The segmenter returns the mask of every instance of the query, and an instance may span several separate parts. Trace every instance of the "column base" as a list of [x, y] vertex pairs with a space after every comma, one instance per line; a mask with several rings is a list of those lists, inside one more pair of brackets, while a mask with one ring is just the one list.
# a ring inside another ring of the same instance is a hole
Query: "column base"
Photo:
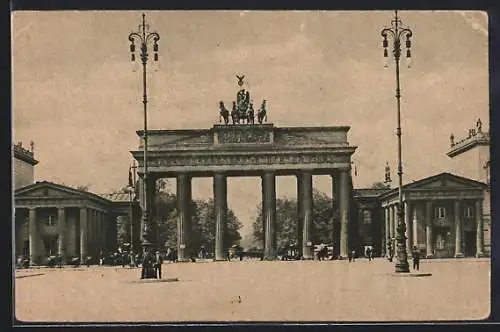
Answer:
[[314, 257], [302, 257], [301, 260], [314, 260]]
[[409, 273], [410, 271], [409, 265], [408, 262], [402, 262], [400, 263], [396, 263], [395, 268], [395, 272], [398, 273]]
[[454, 257], [457, 258], [464, 258], [464, 254], [462, 253], [455, 253]]
[[[141, 272], [141, 279], [157, 279], [157, 275], [155, 269], [153, 268], [144, 268]], [[143, 275], [142, 273], [143, 271]]]
[[427, 254], [425, 258], [430, 259], [434, 258], [434, 254]]
[[184, 263], [195, 262], [195, 258], [194, 260], [190, 258], [181, 258], [177, 260], [177, 262], [182, 263]]
[[230, 261], [226, 258], [216, 258], [212, 260], [215, 262], [219, 262]]
[[476, 258], [484, 258], [488, 257], [486, 253], [482, 252], [476, 254]]

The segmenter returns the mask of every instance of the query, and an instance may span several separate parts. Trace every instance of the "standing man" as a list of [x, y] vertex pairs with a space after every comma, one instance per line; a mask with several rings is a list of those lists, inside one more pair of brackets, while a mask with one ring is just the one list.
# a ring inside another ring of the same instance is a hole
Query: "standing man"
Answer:
[[393, 252], [392, 243], [390, 242], [388, 242], [388, 259], [391, 263], [393, 259]]
[[413, 263], [413, 269], [418, 271], [419, 270], [420, 254], [420, 253], [416, 246], [414, 246], [412, 251]]
[[158, 279], [161, 279], [162, 277], [162, 267], [163, 259], [161, 253], [158, 251], [156, 251], [155, 258], [155, 262], [154, 266], [156, 275]]
[[370, 247], [368, 247], [366, 251], [366, 255], [370, 262], [372, 259], [372, 248]]

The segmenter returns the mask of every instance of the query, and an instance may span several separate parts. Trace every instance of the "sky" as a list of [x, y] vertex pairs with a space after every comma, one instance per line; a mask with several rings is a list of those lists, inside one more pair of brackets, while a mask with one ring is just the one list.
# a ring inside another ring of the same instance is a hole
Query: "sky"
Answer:
[[[267, 99], [268, 121], [277, 126], [350, 126], [349, 143], [358, 147], [352, 158], [358, 172], [352, 179], [356, 188], [369, 187], [372, 183], [383, 180], [385, 162], [389, 163], [395, 181], [397, 160], [395, 69], [393, 58], [384, 69], [381, 29], [390, 25], [394, 11], [146, 11], [146, 18], [151, 30], [160, 33], [159, 62], [148, 65], [148, 120], [150, 129], [173, 129], [210, 128], [218, 122], [218, 102], [223, 99], [228, 106], [238, 91], [236, 74], [245, 74], [248, 89], [256, 101]], [[136, 132], [143, 124], [141, 68], [130, 61], [128, 34], [137, 30], [142, 18], [140, 11], [84, 11], [38, 12], [25, 11], [12, 13], [13, 95], [12, 124], [14, 142], [21, 141], [27, 148], [32, 139], [35, 144], [35, 157], [41, 162], [36, 166], [35, 179], [71, 185], [88, 185], [93, 193], [109, 193], [128, 184], [128, 167], [133, 162], [129, 151], [137, 149], [139, 142]], [[402, 23], [413, 31], [411, 68], [402, 57], [400, 74], [402, 98], [401, 104], [404, 183], [451, 170], [450, 158], [446, 156], [451, 132], [458, 139], [465, 136], [480, 117], [486, 130], [489, 126], [488, 57], [487, 14], [482, 12], [436, 11], [398, 11]], [[247, 234], [261, 199], [260, 178], [230, 178], [228, 182], [228, 204], [244, 225], [242, 232]], [[197, 177], [193, 182], [193, 199], [212, 198], [212, 180]], [[277, 196], [297, 197], [294, 177], [277, 177]], [[314, 186], [331, 196], [331, 179], [327, 176], [314, 176]], [[175, 180], [171, 179], [168, 186], [175, 192]]]

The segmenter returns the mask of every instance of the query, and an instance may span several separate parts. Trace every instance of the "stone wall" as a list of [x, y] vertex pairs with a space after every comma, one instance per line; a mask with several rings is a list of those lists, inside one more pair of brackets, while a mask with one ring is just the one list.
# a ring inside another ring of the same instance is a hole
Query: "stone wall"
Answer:
[[33, 166], [25, 161], [15, 158], [14, 159], [13, 169], [14, 179], [14, 190], [21, 187], [34, 183], [34, 166]]

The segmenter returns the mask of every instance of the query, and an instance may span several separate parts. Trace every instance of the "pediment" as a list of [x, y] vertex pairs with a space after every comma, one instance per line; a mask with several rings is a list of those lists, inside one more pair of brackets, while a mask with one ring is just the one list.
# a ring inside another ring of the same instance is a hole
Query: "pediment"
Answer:
[[411, 183], [406, 186], [407, 189], [430, 189], [428, 190], [444, 188], [449, 189], [481, 189], [487, 185], [467, 178], [460, 177], [449, 173], [442, 173], [438, 175], [433, 176]]
[[84, 193], [78, 190], [68, 187], [51, 183], [45, 182], [40, 182], [42, 183], [37, 183], [17, 189], [15, 192], [15, 198], [27, 197], [42, 197], [46, 198], [55, 197], [80, 197], [84, 195]]

